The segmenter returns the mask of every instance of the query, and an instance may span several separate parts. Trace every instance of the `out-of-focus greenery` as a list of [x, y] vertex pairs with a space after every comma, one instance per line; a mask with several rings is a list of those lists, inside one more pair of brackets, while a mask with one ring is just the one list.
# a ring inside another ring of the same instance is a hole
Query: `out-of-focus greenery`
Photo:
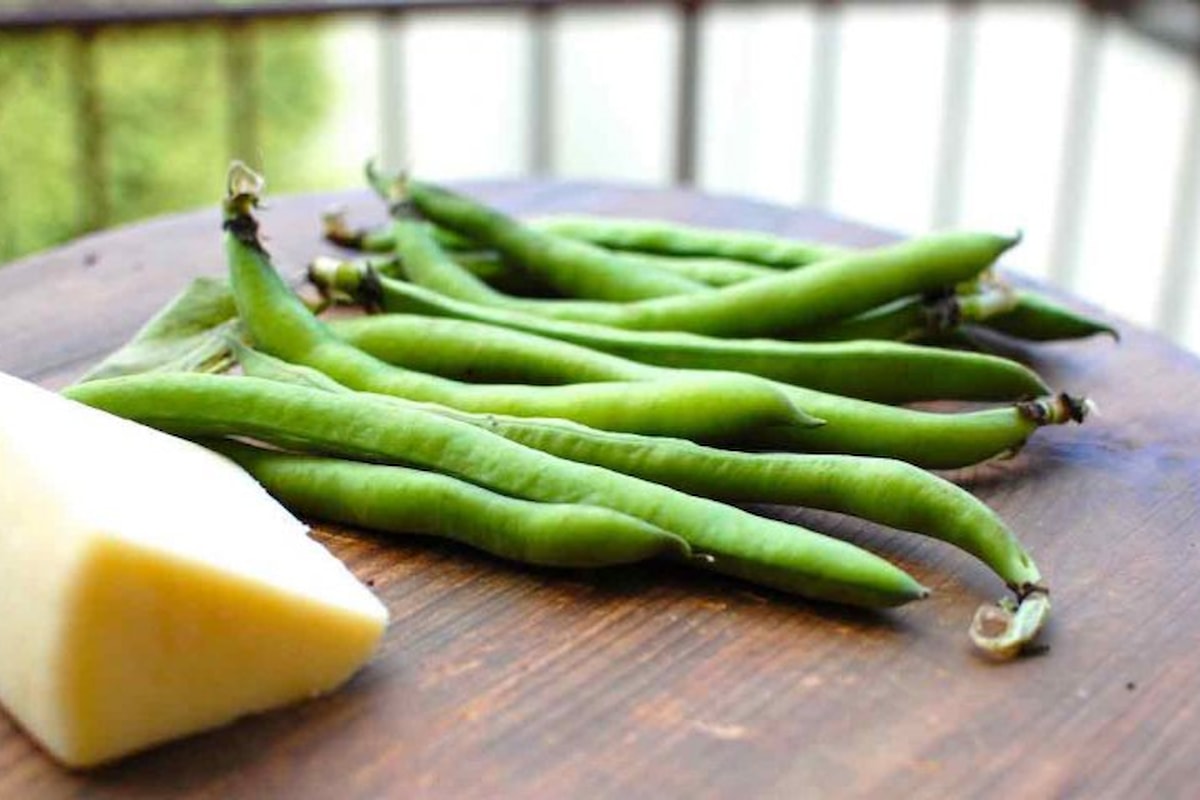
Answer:
[[[103, 146], [104, 191], [111, 225], [178, 210], [213, 204], [220, 196], [229, 159], [236, 156], [267, 170], [272, 192], [314, 188], [326, 179], [311, 146], [332, 100], [332, 85], [322, 60], [320, 27], [298, 22], [262, 22], [252, 28], [256, 71], [245, 79], [255, 81], [259, 103], [256, 122], [259, 153], [231, 153], [230, 97], [225, 72], [226, 47], [223, 28], [206, 24], [101, 30], [95, 38], [94, 74], [99, 91]], [[69, 30], [44, 33], [0, 35], [0, 263], [84, 233], [79, 119], [76, 113], [78, 90], [72, 71], [77, 40]]]
[[80, 213], [70, 186], [70, 172], [74, 166], [74, 135], [70, 111], [72, 104], [67, 68], [70, 38], [60, 33], [31, 36], [6, 36], [0, 39], [0, 261], [71, 236]]

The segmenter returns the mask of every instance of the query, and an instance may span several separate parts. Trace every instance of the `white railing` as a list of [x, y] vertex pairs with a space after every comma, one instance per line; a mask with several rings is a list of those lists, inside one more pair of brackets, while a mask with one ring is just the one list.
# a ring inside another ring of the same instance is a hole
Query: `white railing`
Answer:
[[[325, 121], [313, 151], [328, 161], [332, 182], [355, 183], [363, 160], [377, 154], [390, 166], [407, 165], [437, 178], [540, 175], [681, 184], [818, 207], [904, 232], [959, 225], [1023, 228], [1027, 238], [1011, 263], [1200, 350], [1195, 227], [1200, 209], [1200, 83], [1193, 55], [1140, 37], [1119, 20], [1083, 4], [778, 2], [517, 2], [298, 3], [289, 11], [330, 15], [326, 47], [339, 83], [339, 108]], [[226, 19], [229, 71], [251, 66], [255, 37], [271, 35], [269, 20]], [[100, 97], [86, 75], [97, 20], [79, 27], [80, 114], [99, 120]], [[80, 143], [87, 164], [103, 164], [104, 131], [96, 129]], [[229, 131], [233, 149], [257, 148], [252, 120]], [[200, 2], [192, 10], [220, 19], [232, 7]], [[232, 104], [251, 109], [254, 97], [241, 97]], [[101, 24], [148, 21], [116, 17]], [[101, 215], [104, 202], [82, 205]]]

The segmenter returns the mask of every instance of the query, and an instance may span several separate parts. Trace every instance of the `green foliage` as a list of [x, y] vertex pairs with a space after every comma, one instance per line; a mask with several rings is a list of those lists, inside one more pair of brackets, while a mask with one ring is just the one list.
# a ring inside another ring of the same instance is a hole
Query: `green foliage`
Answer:
[[[262, 22], [243, 30], [250, 71], [237, 79], [255, 104], [248, 127], [254, 152], [232, 152], [236, 134], [227, 69], [230, 62], [228, 29], [207, 24], [102, 30], [96, 37], [90, 75], [99, 93], [100, 166], [107, 226], [197, 206], [212, 205], [222, 192], [229, 159], [236, 156], [268, 170], [272, 192], [313, 188], [327, 182], [312, 144], [332, 100], [331, 82], [322, 64], [321, 29], [310, 24]], [[0, 263], [83, 234], [89, 216], [83, 204], [87, 171], [82, 162], [80, 104], [80, 45], [72, 32], [0, 35], [0, 253]]]
[[269, 193], [290, 192], [328, 187], [335, 178], [328, 173], [327, 160], [316, 150], [318, 125], [332, 109], [334, 97], [334, 82], [321, 57], [321, 34], [308, 23], [272, 23], [260, 38], [259, 59], [262, 112], [259, 128], [262, 162], [246, 158], [267, 176]]
[[222, 69], [222, 42], [217, 28], [169, 28], [115, 30], [103, 33], [98, 42], [97, 62], [105, 136], [107, 195], [112, 211], [111, 225], [173, 210], [211, 203], [220, 196], [228, 150], [226, 144], [227, 116]]
[[79, 210], [70, 177], [76, 163], [74, 119], [70, 111], [73, 105], [67, 69], [71, 43], [69, 35], [55, 33], [35, 36], [0, 36], [0, 263], [16, 256], [68, 238], [76, 233]]

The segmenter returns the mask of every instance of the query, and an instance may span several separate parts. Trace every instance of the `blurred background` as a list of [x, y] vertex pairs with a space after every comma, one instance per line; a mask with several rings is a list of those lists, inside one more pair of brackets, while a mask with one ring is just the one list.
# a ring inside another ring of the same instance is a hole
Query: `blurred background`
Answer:
[[1025, 231], [1025, 242], [1006, 262], [1200, 351], [1200, 241], [1195, 234], [1200, 218], [1200, 3], [1183, 0], [1128, 2], [622, 2], [415, 0], [409, 2], [29, 1], [0, 0], [0, 264], [93, 230], [216, 202], [229, 158], [236, 154], [266, 171], [273, 193], [360, 186], [363, 161], [372, 156], [436, 180], [540, 176], [656, 185], [679, 184], [829, 211], [906, 234], [959, 225]]

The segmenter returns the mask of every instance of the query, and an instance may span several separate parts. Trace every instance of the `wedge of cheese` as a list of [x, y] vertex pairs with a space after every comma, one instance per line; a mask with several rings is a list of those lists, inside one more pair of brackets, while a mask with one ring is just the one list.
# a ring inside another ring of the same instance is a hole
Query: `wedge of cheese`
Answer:
[[0, 373], [0, 704], [53, 755], [70, 766], [92, 766], [179, 736], [228, 723], [235, 718], [326, 692], [348, 679], [372, 654], [386, 625], [387, 610], [337, 559], [308, 537], [307, 529], [229, 460], [193, 444], [79, 404]]

